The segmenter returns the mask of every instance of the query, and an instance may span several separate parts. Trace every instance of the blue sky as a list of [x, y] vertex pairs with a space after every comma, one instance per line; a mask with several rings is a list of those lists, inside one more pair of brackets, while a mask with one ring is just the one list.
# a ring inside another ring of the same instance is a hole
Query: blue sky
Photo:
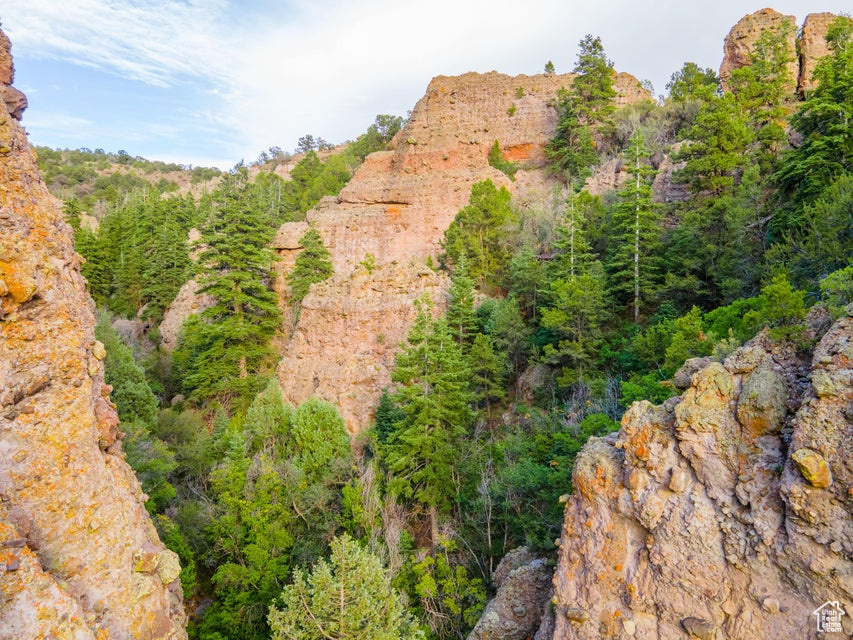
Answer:
[[[587, 33], [599, 34], [617, 69], [652, 81], [659, 94], [670, 76], [686, 59], [718, 69], [724, 35], [741, 16], [765, 6], [767, 2], [660, 0], [652, 11], [649, 3], [632, 0], [431, 0], [288, 0], [2, 0], [0, 22], [13, 44], [17, 86], [28, 95], [30, 106], [23, 119], [32, 143], [59, 147], [103, 149], [187, 164], [230, 167], [242, 159], [251, 160], [272, 144], [291, 150], [306, 132], [335, 143], [358, 136], [380, 112], [404, 115], [413, 107], [434, 75], [496, 70], [511, 74], [540, 72], [550, 58], [560, 73], [572, 70], [578, 41]], [[772, 4], [778, 10], [802, 18], [811, 11], [850, 11], [850, 0], [784, 0]]]

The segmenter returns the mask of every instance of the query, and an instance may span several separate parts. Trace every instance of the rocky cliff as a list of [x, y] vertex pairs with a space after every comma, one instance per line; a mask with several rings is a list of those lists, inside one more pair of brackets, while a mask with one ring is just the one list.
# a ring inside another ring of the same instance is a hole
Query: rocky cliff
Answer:
[[838, 601], [848, 614], [842, 617], [844, 634], [823, 634], [819, 637], [851, 637], [853, 596], [853, 304], [846, 317], [834, 324], [819, 342], [810, 364], [761, 335], [720, 363], [712, 362], [694, 374], [684, 394], [659, 406], [638, 402], [625, 414], [619, 434], [589, 441], [576, 461], [573, 478], [575, 491], [567, 504], [555, 580], [556, 640], [605, 638], [735, 640], [762, 638], [818, 638], [813, 611], [827, 601]]
[[[442, 236], [460, 208], [467, 204], [472, 184], [488, 178], [519, 196], [542, 199], [550, 190], [543, 172], [544, 147], [555, 131], [557, 115], [551, 104], [559, 88], [571, 84], [572, 75], [508, 76], [494, 73], [435, 78], [413, 111], [407, 126], [395, 137], [392, 150], [370, 155], [337, 199], [327, 199], [308, 214], [308, 222], [318, 229], [332, 255], [335, 274], [330, 280], [314, 286], [303, 302], [299, 318], [284, 349], [278, 373], [286, 400], [297, 404], [315, 393], [339, 406], [352, 433], [365, 429], [381, 389], [390, 383], [389, 373], [400, 342], [404, 341], [415, 312], [413, 301], [423, 294], [432, 298], [438, 309], [443, 305], [448, 281], [426, 265], [439, 253]], [[289, 305], [285, 278], [300, 251], [298, 243], [306, 223], [287, 223], [280, 229], [275, 246], [279, 254], [278, 291], [285, 307]], [[487, 154], [496, 138], [508, 158], [522, 165], [514, 182], [488, 164]], [[617, 74], [618, 103], [623, 105], [649, 96], [629, 74]], [[375, 266], [364, 267], [369, 253]]]
[[782, 14], [772, 9], [766, 8], [743, 17], [731, 30], [724, 41], [724, 56], [719, 73], [723, 89], [728, 90], [732, 71], [749, 64], [762, 33], [769, 32], [784, 35], [784, 41], [790, 61], [787, 66], [787, 78], [786, 87], [791, 95], [796, 91], [801, 94], [814, 88], [813, 73], [818, 61], [830, 53], [825, 38], [828, 27], [837, 16], [831, 13], [817, 13], [807, 15], [799, 34], [795, 17]]
[[177, 557], [163, 547], [144, 507], [144, 495], [122, 452], [116, 412], [109, 399], [110, 387], [104, 383], [104, 348], [94, 337], [93, 305], [86, 292], [69, 228], [63, 221], [60, 208], [40, 179], [34, 153], [18, 120], [27, 101], [10, 85], [13, 79], [8, 39], [0, 32], [0, 193], [0, 599], [0, 638], [14, 640], [35, 638], [108, 639], [186, 638]]

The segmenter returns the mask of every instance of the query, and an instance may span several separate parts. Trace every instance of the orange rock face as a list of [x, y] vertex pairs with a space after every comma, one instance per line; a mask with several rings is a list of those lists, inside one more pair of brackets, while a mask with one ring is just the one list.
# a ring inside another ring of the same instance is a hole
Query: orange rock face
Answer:
[[[177, 557], [162, 545], [144, 507], [144, 495], [122, 452], [115, 409], [109, 401], [103, 374], [104, 346], [95, 340], [93, 307], [79, 270], [79, 256], [74, 252], [70, 228], [63, 221], [59, 204], [50, 196], [40, 178], [35, 155], [7, 103], [0, 101], [0, 567], [0, 639], [48, 638], [99, 639], [112, 638], [185, 638], [181, 590], [176, 568]], [[0, 82], [11, 78], [11, 61], [7, 39], [0, 32]], [[152, 571], [135, 571], [134, 556], [148, 553], [158, 558]]]
[[829, 25], [838, 17], [833, 13], [815, 13], [806, 16], [800, 38], [800, 70], [798, 84], [798, 91], [802, 94], [815, 88], [816, 84], [812, 78], [819, 59], [831, 54], [825, 38]]
[[[395, 137], [392, 150], [370, 155], [337, 199], [325, 199], [307, 218], [318, 230], [331, 253], [335, 276], [314, 287], [305, 300], [289, 341], [284, 346], [278, 374], [286, 400], [297, 404], [316, 394], [340, 406], [351, 434], [367, 428], [381, 390], [390, 383], [389, 373], [400, 343], [404, 341], [415, 314], [413, 303], [421, 294], [430, 297], [438, 310], [443, 306], [448, 281], [426, 265], [440, 253], [440, 241], [459, 209], [467, 204], [472, 184], [488, 179], [522, 197], [543, 200], [551, 188], [544, 176], [544, 147], [555, 131], [557, 114], [552, 105], [559, 88], [570, 85], [573, 75], [509, 76], [494, 73], [435, 78], [415, 107], [407, 126]], [[287, 223], [279, 232], [276, 246], [279, 256], [278, 291], [286, 307], [288, 295], [285, 279], [299, 251], [298, 240], [305, 228], [304, 223]], [[509, 158], [522, 163], [514, 182], [488, 164], [488, 152], [496, 138]], [[650, 97], [633, 76], [618, 73], [616, 81], [619, 106]], [[370, 273], [361, 263], [371, 254], [375, 266]]]
[[784, 33], [791, 60], [788, 65], [787, 81], [786, 85], [792, 95], [796, 89], [799, 68], [796, 56], [796, 46], [797, 26], [795, 17], [782, 14], [772, 9], [765, 8], [744, 17], [731, 29], [724, 42], [724, 58], [720, 68], [720, 78], [723, 89], [728, 90], [732, 71], [750, 64], [750, 58], [762, 33], [766, 31]]

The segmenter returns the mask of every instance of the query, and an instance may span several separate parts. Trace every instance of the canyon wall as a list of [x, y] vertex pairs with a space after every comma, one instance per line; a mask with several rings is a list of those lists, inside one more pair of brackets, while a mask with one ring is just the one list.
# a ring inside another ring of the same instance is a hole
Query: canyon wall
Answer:
[[[522, 199], [543, 201], [551, 189], [544, 173], [544, 147], [554, 133], [558, 116], [552, 105], [559, 88], [570, 85], [573, 75], [509, 76], [494, 72], [435, 78], [412, 112], [408, 125], [394, 138], [392, 150], [371, 154], [337, 198], [327, 198], [306, 216], [309, 223], [317, 228], [331, 253], [335, 273], [331, 279], [314, 286], [302, 304], [298, 320], [288, 320], [289, 339], [284, 346], [278, 374], [286, 400], [296, 404], [315, 394], [338, 405], [352, 434], [367, 428], [381, 389], [388, 385], [399, 344], [405, 340], [415, 314], [414, 300], [426, 294], [438, 309], [443, 308], [448, 279], [430, 268], [440, 250], [440, 241], [459, 209], [466, 205], [474, 182], [490, 179]], [[274, 246], [279, 254], [277, 288], [285, 311], [289, 307], [286, 277], [300, 250], [298, 241], [307, 223], [286, 223], [280, 230]], [[515, 182], [489, 165], [486, 157], [496, 138], [508, 159], [521, 163]], [[619, 106], [649, 97], [633, 76], [620, 73], [616, 79]]]
[[[555, 640], [608, 638], [734, 640], [761, 638], [842, 638], [853, 631], [853, 337], [853, 304], [820, 340], [810, 364], [761, 335], [720, 363], [712, 362], [694, 374], [684, 394], [656, 407], [647, 402], [635, 403], [624, 416], [619, 434], [590, 440], [576, 461], [573, 477], [575, 491], [567, 503], [555, 580]], [[828, 601], [844, 607], [843, 633], [818, 635], [814, 611]]]
[[144, 506], [145, 497], [122, 452], [117, 414], [109, 399], [110, 387], [104, 383], [104, 348], [94, 337], [94, 309], [79, 270], [80, 257], [74, 252], [71, 229], [63, 221], [61, 207], [48, 193], [40, 177], [34, 153], [19, 122], [27, 100], [11, 86], [13, 71], [8, 39], [0, 32], [0, 323], [0, 599], [0, 639], [65, 638], [76, 640], [185, 639], [178, 557], [162, 545]]

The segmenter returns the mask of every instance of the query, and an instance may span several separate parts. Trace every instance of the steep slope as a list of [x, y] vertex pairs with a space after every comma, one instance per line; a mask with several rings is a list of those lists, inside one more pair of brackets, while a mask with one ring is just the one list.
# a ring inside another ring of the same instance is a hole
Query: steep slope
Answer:
[[[646, 402], [636, 403], [624, 416], [619, 434], [590, 441], [578, 457], [573, 474], [575, 492], [567, 504], [555, 580], [556, 640], [630, 637], [640, 639], [699, 638], [704, 639], [817, 638], [813, 611], [827, 601], [839, 601], [849, 614], [853, 599], [853, 420], [853, 304], [847, 314], [825, 334], [816, 349], [810, 367], [788, 351], [760, 336], [721, 363], [712, 363], [694, 374], [685, 394], [656, 407]], [[848, 615], [843, 617], [844, 637], [849, 637], [853, 626]]]
[[0, 638], [19, 640], [26, 638], [121, 639], [185, 638], [177, 556], [163, 547], [144, 507], [145, 497], [122, 452], [115, 409], [109, 400], [110, 387], [104, 383], [104, 347], [94, 339], [93, 305], [86, 292], [69, 228], [63, 221], [59, 204], [50, 196], [40, 178], [34, 153], [20, 124], [22, 95], [9, 86], [13, 78], [8, 39], [0, 32], [0, 203], [0, 568]]
[[[549, 188], [543, 172], [544, 147], [555, 131], [557, 115], [551, 104], [559, 88], [571, 84], [572, 75], [509, 76], [493, 73], [434, 78], [413, 111], [405, 129], [395, 138], [393, 150], [370, 155], [337, 199], [325, 199], [307, 218], [319, 231], [331, 253], [335, 272], [333, 278], [311, 288], [285, 349], [278, 373], [286, 400], [298, 404], [314, 393], [338, 405], [352, 434], [366, 428], [379, 393], [390, 381], [389, 375], [399, 343], [405, 339], [415, 312], [413, 301], [426, 293], [441, 308], [448, 281], [426, 265], [439, 253], [442, 236], [460, 208], [467, 204], [472, 183], [489, 179], [522, 197], [542, 198]], [[279, 232], [275, 247], [280, 255], [278, 289], [285, 308], [289, 304], [285, 278], [300, 249], [297, 241], [306, 228], [304, 223], [286, 223]], [[514, 182], [487, 163], [488, 152], [496, 138], [509, 159], [523, 164]], [[619, 73], [616, 82], [620, 106], [649, 96], [634, 77]], [[370, 253], [376, 266], [370, 271], [360, 264]]]

